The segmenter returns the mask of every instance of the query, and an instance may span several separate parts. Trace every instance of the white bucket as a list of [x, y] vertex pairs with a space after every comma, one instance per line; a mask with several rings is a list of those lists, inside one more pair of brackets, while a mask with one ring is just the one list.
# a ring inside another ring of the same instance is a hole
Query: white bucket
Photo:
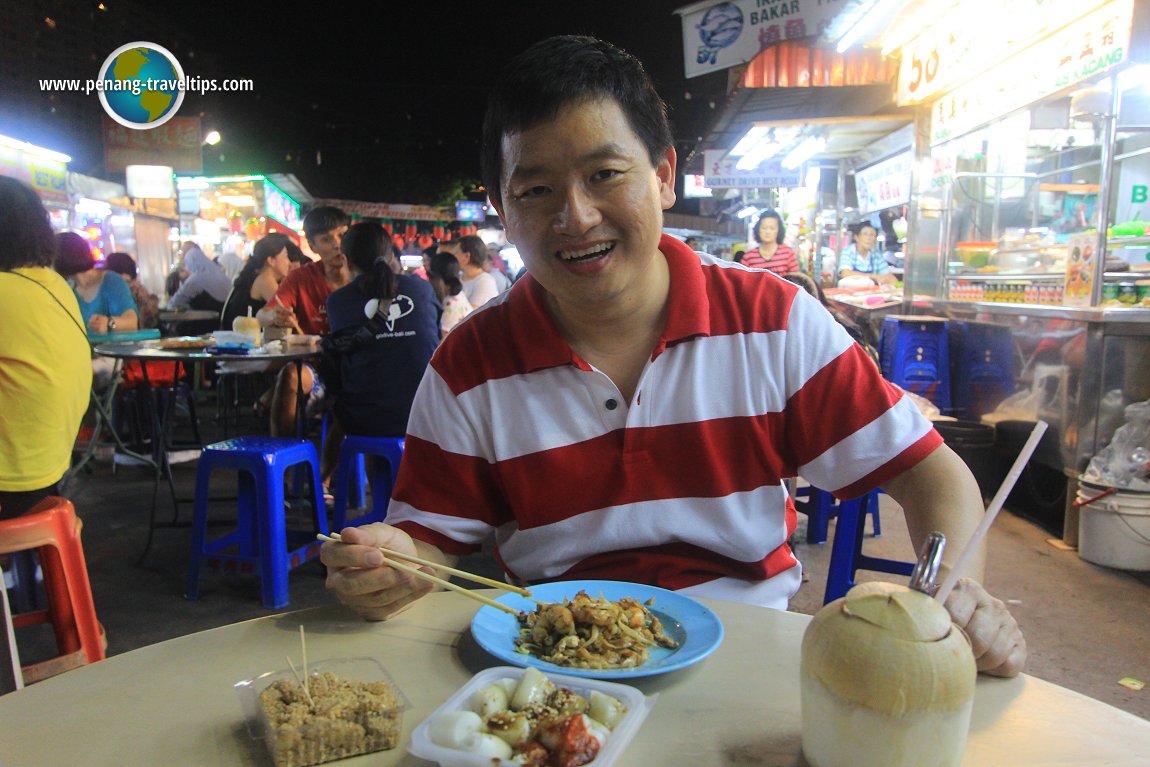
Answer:
[[[1080, 557], [1093, 563], [1123, 570], [1150, 571], [1150, 492], [1120, 490], [1080, 508], [1078, 551]], [[1078, 500], [1087, 500], [1110, 488], [1081, 482], [1078, 492]]]

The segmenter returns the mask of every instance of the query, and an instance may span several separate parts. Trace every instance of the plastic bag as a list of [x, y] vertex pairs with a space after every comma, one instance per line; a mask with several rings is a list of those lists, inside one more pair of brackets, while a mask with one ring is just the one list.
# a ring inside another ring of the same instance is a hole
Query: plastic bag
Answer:
[[1125, 409], [1126, 424], [1118, 428], [1109, 444], [1091, 459], [1083, 479], [1116, 488], [1138, 490], [1150, 490], [1150, 401], [1129, 404]]

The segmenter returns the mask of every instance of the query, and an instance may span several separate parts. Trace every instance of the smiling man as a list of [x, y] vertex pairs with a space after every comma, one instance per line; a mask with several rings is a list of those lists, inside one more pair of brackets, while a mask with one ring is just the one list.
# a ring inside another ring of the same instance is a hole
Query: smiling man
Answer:
[[[978, 523], [982, 500], [972, 475], [900, 391], [881, 380], [874, 366], [814, 298], [776, 276], [699, 254], [662, 232], [662, 213], [674, 203], [676, 156], [664, 106], [636, 58], [606, 43], [581, 36], [541, 41], [512, 61], [492, 93], [484, 126], [484, 176], [507, 232], [529, 272], [507, 293], [473, 314], [444, 340], [422, 382], [412, 411], [402, 468], [385, 524], [344, 531], [344, 543], [324, 545], [330, 588], [366, 618], [384, 619], [423, 594], [430, 586], [384, 565], [378, 545], [449, 563], [493, 535], [508, 578], [522, 583], [595, 578], [641, 582], [698, 595], [784, 608], [801, 583], [801, 569], [786, 542], [797, 520], [782, 480], [799, 474], [848, 498], [880, 485], [903, 505], [916, 541], [933, 529], [947, 533], [955, 556]], [[981, 670], [1017, 674], [1025, 658], [1025, 645], [1012, 617], [975, 582], [966, 579], [947, 605], [971, 636]]]

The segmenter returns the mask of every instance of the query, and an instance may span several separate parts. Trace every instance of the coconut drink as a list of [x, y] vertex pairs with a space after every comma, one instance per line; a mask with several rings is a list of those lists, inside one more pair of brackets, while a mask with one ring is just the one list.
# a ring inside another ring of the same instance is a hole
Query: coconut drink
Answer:
[[803, 637], [801, 671], [802, 738], [804, 756], [812, 767], [946, 767], [960, 765], [968, 734], [977, 669], [968, 638], [953, 624], [945, 608], [925, 593], [892, 583], [874, 582], [857, 585], [844, 597], [827, 604], [814, 616]]

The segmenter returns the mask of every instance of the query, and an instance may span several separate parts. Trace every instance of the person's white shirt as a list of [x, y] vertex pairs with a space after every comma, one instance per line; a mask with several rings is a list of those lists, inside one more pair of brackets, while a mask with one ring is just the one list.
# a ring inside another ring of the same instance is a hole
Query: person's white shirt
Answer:
[[497, 268], [492, 268], [488, 273], [493, 277], [496, 283], [498, 292], [501, 294], [511, 288], [511, 281]]
[[495, 279], [490, 273], [481, 272], [473, 278], [465, 278], [461, 280], [464, 291], [472, 307], [477, 309], [500, 293]]

